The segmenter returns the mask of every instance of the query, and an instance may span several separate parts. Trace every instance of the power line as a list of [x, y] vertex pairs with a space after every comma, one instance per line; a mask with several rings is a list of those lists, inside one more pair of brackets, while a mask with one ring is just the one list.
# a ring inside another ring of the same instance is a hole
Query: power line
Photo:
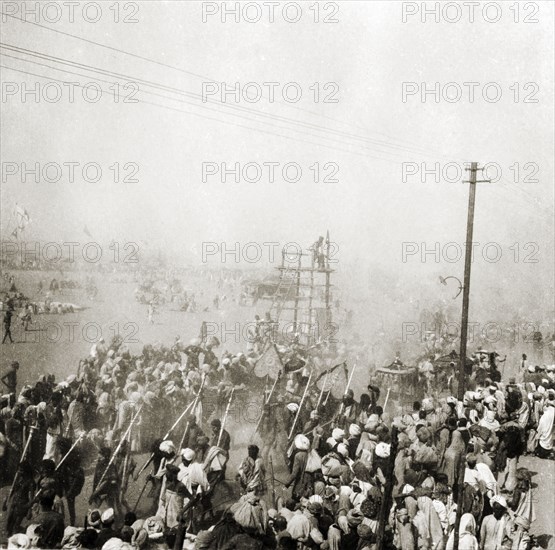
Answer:
[[[387, 159], [371, 156], [366, 153], [359, 153], [342, 149], [319, 143], [309, 141], [294, 137], [283, 135], [257, 128], [250, 127], [240, 124], [233, 123], [215, 118], [184, 110], [140, 99], [138, 102], [177, 112], [188, 114], [202, 118], [215, 121], [234, 126], [263, 133], [268, 135], [272, 135], [286, 139], [305, 143], [344, 152], [350, 154], [361, 156], [365, 158], [372, 158], [379, 160], [393, 162], [391, 159]], [[17, 72], [58, 82], [65, 83], [66, 81], [39, 74], [10, 67], [1, 64], [0, 67]], [[79, 87], [83, 88], [82, 84], [75, 84]]]
[[[217, 82], [213, 79], [163, 62], [111, 46], [87, 39], [80, 36], [69, 33], [48, 27], [35, 22], [23, 20], [22, 18], [9, 14], [3, 14], [7, 16], [25, 23], [29, 23], [38, 27], [67, 36], [101, 47], [127, 55], [141, 60], [150, 62], [163, 67], [168, 68], [212, 82]], [[352, 134], [344, 133], [355, 139], [365, 140], [386, 146], [397, 147], [403, 147], [394, 143], [389, 145], [382, 140], [377, 140], [373, 138], [358, 136]], [[313, 112], [288, 103], [287, 105], [298, 110], [307, 112], [313, 115]], [[414, 143], [411, 143], [412, 149], [420, 154], [426, 154], [426, 152], [420, 148], [414, 148]], [[344, 124], [349, 124], [331, 117], [323, 117]], [[391, 140], [395, 138], [387, 136]], [[225, 106], [231, 107], [229, 104]], [[298, 122], [294, 120], [290, 122]], [[359, 127], [361, 129], [367, 130]]]
[[[217, 110], [210, 109], [209, 106], [166, 96], [162, 94], [158, 94], [147, 90], [143, 90], [144, 93], [155, 96], [205, 109], [211, 112], [215, 112], [219, 114], [232, 116], [251, 121], [251, 122], [260, 123], [260, 121], [237, 114], [233, 113], [227, 113]], [[323, 139], [354, 147], [359, 147], [363, 150], [373, 150], [364, 147], [364, 145], [349, 143], [330, 137], [312, 134], [304, 131], [266, 123], [281, 130], [294, 131], [319, 139]], [[42, 63], [5, 54], [1, 54], [5, 57], [31, 63], [51, 69], [86, 78], [90, 78], [90, 76], [65, 69], [61, 69], [53, 66]], [[132, 79], [133, 77], [116, 73], [112, 73], [108, 71], [97, 70], [98, 73], [123, 79]], [[376, 152], [392, 155], [396, 154], [395, 152], [378, 150]], [[11, 47], [7, 48], [3, 44], [2, 47], [12, 51], [17, 49]], [[100, 79], [95, 77], [99, 81], [107, 83], [113, 82]], [[44, 56], [33, 56], [42, 59]], [[133, 82], [142, 82], [138, 79]], [[163, 86], [155, 86], [163, 89]], [[34, 55], [25, 53], [25, 55]]]
[[[34, 57], [60, 63], [62, 65], [68, 65], [74, 67], [82, 68], [89, 71], [143, 84], [147, 86], [201, 100], [203, 107], [205, 102], [201, 95], [147, 80], [99, 68], [50, 55], [16, 46], [0, 43], [3, 48]], [[238, 105], [226, 104], [209, 99], [208, 103], [247, 113], [292, 125], [296, 125], [319, 131], [370, 143], [374, 143], [372, 140], [331, 129], [310, 123], [290, 119], [279, 115], [275, 115], [258, 111]], [[394, 144], [392, 145], [385, 144], [384, 147], [390, 147], [403, 150], [403, 147]], [[378, 150], [379, 152], [393, 155], [398, 151], [392, 152], [385, 150]], [[421, 151], [405, 149], [408, 152], [418, 153], [421, 156]], [[313, 136], [325, 139], [332, 139], [322, 136]]]
[[[379, 145], [425, 155], [436, 158], [451, 159], [446, 156], [413, 147], [409, 148], [396, 144], [344, 132], [301, 121], [293, 120], [283, 117], [262, 112], [246, 107], [216, 102], [210, 98], [208, 102], [215, 105], [243, 111], [247, 113], [280, 121], [285, 123], [303, 126], [317, 130]], [[143, 79], [139, 79], [119, 73], [115, 73], [94, 67], [90, 65], [82, 64], [15, 46], [4, 45], [7, 49], [28, 55], [57, 61], [62, 64], [82, 67], [90, 71], [144, 83], [148, 86], [198, 99], [201, 95], [156, 83]], [[113, 51], [126, 55], [205, 80], [215, 81], [206, 76], [166, 63], [144, 56], [56, 29], [9, 14], [2, 12], [5, 16], [66, 36]], [[539, 199], [508, 182], [503, 182], [523, 195], [523, 199], [534, 208], [536, 212], [551, 216], [551, 211], [537, 204]], [[143, 90], [146, 93], [170, 100], [207, 109], [212, 112], [220, 114], [235, 116], [257, 123], [258, 121], [234, 114], [210, 110], [207, 106], [167, 97], [163, 95]], [[278, 134], [254, 128], [246, 127], [246, 128], [264, 133], [332, 149], [362, 156], [368, 156], [351, 151], [347, 151], [325, 145]], [[198, 114], [146, 101], [139, 100], [143, 103], [197, 116], [203, 116]], [[4, 68], [46, 79], [51, 77], [18, 70], [4, 65]], [[210, 117], [202, 117], [212, 120], [245, 128], [245, 126], [235, 124]], [[321, 115], [288, 103], [288, 106], [311, 114]], [[309, 136], [333, 141], [333, 138], [305, 133]], [[59, 71], [63, 70], [54, 67], [28, 60], [24, 60]], [[390, 159], [377, 157], [370, 157], [379, 160], [394, 162]], [[291, 129], [278, 126], [270, 125], [281, 130], [291, 131]], [[75, 74], [86, 78], [87, 76], [62, 69], [69, 74]], [[323, 117], [344, 124], [348, 124], [343, 121], [328, 117]], [[381, 150], [377, 152], [391, 155], [395, 155], [395, 153]], [[5, 55], [5, 57], [21, 60], [23, 59], [12, 56]], [[343, 142], [338, 142], [353, 147], [354, 144]], [[500, 188], [508, 192], [507, 188]]]

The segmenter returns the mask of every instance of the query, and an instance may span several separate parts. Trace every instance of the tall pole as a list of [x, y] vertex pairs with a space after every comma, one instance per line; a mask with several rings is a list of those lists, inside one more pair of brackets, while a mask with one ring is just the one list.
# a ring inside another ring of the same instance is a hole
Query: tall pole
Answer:
[[472, 162], [470, 168], [470, 177], [469, 181], [470, 185], [468, 207], [465, 252], [465, 260], [463, 290], [462, 318], [461, 323], [460, 352], [459, 376], [458, 385], [458, 400], [462, 401], [464, 396], [465, 388], [464, 389], [467, 343], [470, 282], [472, 259], [472, 245], [476, 186], [477, 162]]
[[294, 432], [295, 427], [297, 422], [308, 391], [312, 378], [313, 371], [311, 372], [302, 396], [299, 406], [289, 433], [288, 440], [289, 441], [292, 439]]
[[[465, 390], [465, 376], [467, 343], [468, 323], [470, 280], [472, 260], [472, 248], [474, 216], [478, 163], [472, 162], [469, 169], [470, 175], [468, 182], [470, 185], [468, 206], [466, 240], [465, 249], [465, 264], [463, 288], [463, 298], [461, 328], [459, 376], [458, 383], [458, 400], [463, 401]], [[454, 550], [458, 550], [460, 522], [462, 513], [462, 487], [464, 476], [464, 465], [466, 458], [466, 448], [460, 458], [462, 465], [460, 469], [458, 482], [457, 509], [454, 531]], [[460, 479], [462, 474], [463, 479]]]
[[302, 258], [302, 251], [298, 257], [298, 264], [296, 276], [296, 290], [294, 306], [294, 313], [293, 328], [295, 333], [297, 332], [298, 320], [298, 313], [300, 289], [301, 266], [302, 266], [301, 260]]
[[[310, 282], [310, 286], [308, 308], [308, 331], [307, 346], [311, 346], [313, 343], [312, 339], [314, 335], [313, 328], [313, 307], [314, 281], [315, 257], [313, 253], [311, 261]], [[316, 338], [313, 339], [316, 340]]]
[[325, 264], [326, 272], [325, 278], [326, 280], [325, 295], [326, 317], [326, 324], [328, 325], [325, 330], [330, 330], [331, 317], [330, 300], [330, 265], [329, 261], [330, 257], [330, 246], [329, 229], [326, 234], [326, 260]]

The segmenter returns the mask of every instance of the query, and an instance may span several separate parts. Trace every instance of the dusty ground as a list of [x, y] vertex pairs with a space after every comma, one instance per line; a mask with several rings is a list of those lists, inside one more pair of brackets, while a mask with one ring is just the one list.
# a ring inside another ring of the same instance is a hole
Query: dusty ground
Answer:
[[[147, 307], [135, 301], [133, 293], [136, 285], [130, 276], [95, 275], [100, 292], [94, 301], [87, 300], [84, 290], [66, 290], [60, 300], [76, 303], [85, 307], [84, 311], [62, 315], [40, 315], [33, 318], [41, 329], [26, 335], [15, 318], [13, 325], [14, 344], [5, 344], [0, 347], [0, 365], [3, 371], [12, 360], [20, 361], [19, 386], [35, 380], [41, 373], [53, 373], [60, 380], [77, 371], [78, 360], [87, 355], [94, 339], [100, 333], [108, 340], [117, 332], [127, 339], [132, 352], [138, 352], [144, 344], [158, 341], [170, 345], [178, 334], [186, 341], [198, 334], [202, 321], [217, 324], [216, 335], [222, 342], [222, 348], [235, 352], [245, 349], [244, 326], [254, 318], [254, 313], [263, 313], [263, 304], [258, 308], [242, 308], [231, 302], [223, 302], [219, 310], [214, 310], [211, 303], [216, 291], [214, 286], [205, 287], [204, 296], [196, 295], [202, 307], [210, 305], [210, 311], [193, 313], [176, 311], [176, 306], [170, 304], [159, 308], [151, 325], [147, 320]], [[537, 520], [532, 529], [535, 534], [544, 536], [545, 548], [555, 548], [554, 540], [553, 515], [555, 508], [555, 462], [524, 457], [521, 464], [535, 472]], [[228, 426], [233, 436], [233, 445], [227, 477], [232, 479], [256, 424], [256, 418], [251, 415], [247, 404], [241, 402], [230, 418]], [[41, 277], [47, 284], [53, 274], [27, 272], [16, 273], [17, 283], [27, 295], [34, 295]], [[87, 513], [91, 479], [87, 477], [87, 483], [76, 505], [80, 524]], [[130, 488], [127, 496], [129, 503], [133, 506], [143, 485], [144, 476]], [[218, 501], [223, 504], [234, 497], [236, 488], [232, 481], [218, 496]], [[153, 502], [145, 495], [138, 506], [139, 514], [146, 513]], [[280, 465], [280, 458], [276, 457], [276, 477], [283, 480], [285, 473]], [[364, 367], [356, 374], [359, 382], [365, 385], [367, 373]], [[88, 273], [67, 275], [83, 282]], [[4, 521], [0, 521], [0, 540], [4, 540], [3, 534]], [[7, 488], [0, 490], [0, 501], [4, 500]], [[141, 456], [136, 458], [140, 466], [146, 457]], [[281, 486], [276, 484], [277, 495], [282, 494]], [[196, 280], [184, 285], [194, 287]], [[127, 282], [115, 282], [123, 278]]]

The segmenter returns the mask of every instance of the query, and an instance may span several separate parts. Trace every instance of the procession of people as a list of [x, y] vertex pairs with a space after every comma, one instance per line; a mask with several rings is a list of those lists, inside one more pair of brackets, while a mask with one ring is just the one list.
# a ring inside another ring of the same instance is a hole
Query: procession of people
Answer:
[[[553, 458], [553, 428], [555, 409], [555, 365], [529, 365], [520, 379], [497, 380], [495, 365], [484, 365], [478, 352], [462, 401], [438, 384], [430, 358], [422, 362], [420, 376], [427, 396], [407, 409], [388, 401], [388, 388], [378, 386], [371, 369], [355, 366], [355, 357], [339, 357], [335, 347], [325, 343], [310, 350], [296, 342], [269, 345], [263, 350], [215, 354], [219, 341], [201, 337], [184, 344], [178, 337], [171, 347], [147, 344], [136, 356], [118, 339], [94, 344], [76, 373], [59, 382], [46, 373], [33, 384], [17, 388], [17, 362], [2, 380], [7, 390], [0, 407], [1, 485], [11, 487], [3, 505], [10, 548], [173, 548], [248, 549], [252, 548], [433, 550], [454, 548], [456, 531], [459, 549], [520, 550], [536, 547], [529, 530], [535, 519], [532, 473], [518, 463], [527, 452], [544, 459]], [[252, 422], [230, 423], [230, 410], [256, 402], [260, 410]], [[76, 500], [86, 501], [87, 518], [76, 516]], [[271, 354], [276, 354], [272, 369], [262, 369]], [[357, 386], [367, 388], [355, 396], [353, 380], [356, 374]]]

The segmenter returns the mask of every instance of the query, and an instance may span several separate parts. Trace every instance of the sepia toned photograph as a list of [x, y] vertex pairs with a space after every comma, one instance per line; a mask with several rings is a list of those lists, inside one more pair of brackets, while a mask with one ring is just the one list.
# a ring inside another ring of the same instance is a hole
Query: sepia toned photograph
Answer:
[[0, 0], [0, 549], [175, 550], [555, 550], [555, 93], [555, 5], [552, 1], [251, 0]]

